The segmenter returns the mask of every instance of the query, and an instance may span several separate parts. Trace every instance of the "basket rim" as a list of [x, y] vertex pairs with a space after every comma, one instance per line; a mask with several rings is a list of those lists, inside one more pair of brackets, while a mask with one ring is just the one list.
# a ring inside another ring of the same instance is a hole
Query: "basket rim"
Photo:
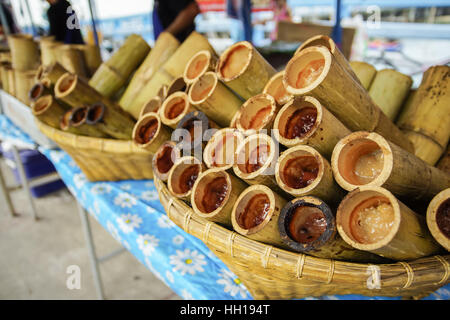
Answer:
[[412, 290], [433, 286], [437, 288], [450, 283], [450, 255], [437, 255], [410, 261], [379, 264], [359, 263], [319, 258], [300, 253], [289, 251], [259, 242], [246, 237], [199, 216], [185, 203], [171, 195], [163, 181], [155, 177], [154, 181], [160, 200], [164, 207], [169, 218], [186, 232], [202, 240], [209, 248], [213, 248], [230, 256], [237, 259], [246, 259], [249, 264], [259, 265], [266, 269], [277, 269], [284, 268], [285, 274], [295, 280], [307, 280], [315, 282], [319, 285], [333, 285], [354, 286], [356, 291], [363, 288], [367, 289], [369, 275], [378, 275], [383, 287], [373, 291], [375, 296], [383, 296], [383, 290], [389, 291], [398, 290], [398, 296], [407, 295]]

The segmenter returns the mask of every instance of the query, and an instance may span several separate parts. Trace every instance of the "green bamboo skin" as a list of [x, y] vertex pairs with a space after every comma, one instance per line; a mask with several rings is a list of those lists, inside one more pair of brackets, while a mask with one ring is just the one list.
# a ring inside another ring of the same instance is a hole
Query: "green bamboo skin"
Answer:
[[46, 124], [56, 129], [60, 129], [60, 121], [61, 117], [65, 114], [67, 110], [55, 100], [52, 96], [47, 94], [40, 97], [34, 102], [33, 102], [31, 106], [33, 115], [41, 121]]
[[22, 71], [36, 70], [39, 66], [40, 62], [40, 57], [38, 44], [36, 43], [31, 35], [21, 34], [17, 34], [8, 36], [8, 44], [10, 48], [11, 52], [11, 58], [12, 66], [15, 70]]
[[350, 61], [349, 63], [352, 69], [353, 70], [363, 86], [368, 91], [370, 87], [377, 73], [377, 72], [376, 68], [372, 65], [368, 63], [361, 61]]

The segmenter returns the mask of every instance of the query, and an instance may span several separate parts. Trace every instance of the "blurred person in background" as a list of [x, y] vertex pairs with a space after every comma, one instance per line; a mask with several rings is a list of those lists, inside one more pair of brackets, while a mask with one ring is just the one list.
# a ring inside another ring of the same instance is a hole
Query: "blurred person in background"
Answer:
[[271, 32], [270, 37], [273, 42], [277, 39], [278, 27], [278, 22], [283, 21], [291, 21], [292, 19], [291, 13], [286, 0], [271, 0], [270, 7], [273, 12], [273, 21], [275, 21], [275, 27], [273, 31]]
[[154, 0], [153, 17], [154, 36], [156, 40], [162, 31], [168, 32], [175, 36], [182, 43], [196, 27], [194, 22], [195, 18], [200, 12], [199, 6], [195, 0]]
[[251, 0], [226, 0], [226, 10], [228, 17], [239, 20], [242, 24], [243, 30], [243, 35], [240, 40], [244, 40], [252, 43], [253, 37], [253, 29], [252, 25], [251, 16], [252, 7]]
[[56, 41], [63, 42], [67, 44], [84, 44], [84, 43], [79, 26], [74, 26], [79, 24], [75, 13], [70, 3], [66, 0], [46, 0], [50, 5], [50, 6], [47, 12], [47, 15], [50, 27], [49, 31], [49, 35], [54, 36]]

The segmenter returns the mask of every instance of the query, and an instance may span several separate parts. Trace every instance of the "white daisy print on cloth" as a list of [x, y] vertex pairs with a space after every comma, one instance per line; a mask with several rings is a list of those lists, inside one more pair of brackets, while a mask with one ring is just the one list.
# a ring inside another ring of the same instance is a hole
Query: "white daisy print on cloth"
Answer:
[[159, 196], [157, 192], [158, 191], [147, 190], [149, 191], [146, 191], [142, 192], [140, 198], [145, 201], [152, 201], [159, 200]]
[[184, 288], [181, 292], [181, 297], [185, 300], [194, 300], [194, 299], [191, 293], [189, 292], [185, 289]]
[[159, 244], [159, 239], [154, 236], [149, 234], [144, 234], [146, 235], [139, 235], [137, 239], [137, 243], [139, 248], [143, 253], [146, 256], [151, 256], [155, 249]]
[[125, 184], [121, 186], [120, 185], [120, 189], [125, 190], [131, 190], [131, 185], [129, 184]]
[[131, 195], [127, 193], [120, 193], [114, 200], [114, 204], [123, 208], [130, 208], [135, 205], [137, 204], [136, 198], [135, 198]]
[[91, 192], [98, 195], [107, 194], [111, 192], [112, 188], [109, 184], [105, 183], [97, 183], [91, 188]]
[[79, 174], [75, 174], [73, 180], [75, 187], [78, 189], [82, 188], [82, 186], [88, 181], [83, 173], [77, 173]]
[[173, 244], [177, 245], [181, 245], [184, 241], [185, 240], [183, 236], [182, 235], [178, 235], [174, 237], [173, 238], [172, 240]]
[[194, 276], [196, 272], [205, 272], [202, 266], [208, 264], [205, 260], [205, 255], [199, 254], [196, 250], [192, 251], [189, 249], [185, 249], [184, 251], [176, 250], [176, 255], [170, 255], [170, 264], [174, 265], [173, 271], [177, 271], [181, 273], [181, 275], [185, 275], [187, 273]]
[[50, 154], [51, 159], [56, 163], [58, 163], [63, 157], [64, 159], [65, 153], [61, 151], [51, 151]]
[[126, 235], [134, 230], [134, 228], [138, 228], [142, 222], [142, 220], [138, 215], [129, 213], [130, 214], [123, 214], [119, 217], [116, 220], [119, 227]]
[[157, 212], [154, 208], [150, 207], [147, 207], [146, 209], [148, 214], [153, 214]]
[[162, 215], [158, 218], [157, 223], [160, 228], [172, 228], [176, 225], [165, 215]]
[[108, 221], [107, 224], [107, 229], [110, 234], [111, 234], [114, 239], [120, 243], [121, 241], [118, 231], [114, 224], [110, 221]]
[[166, 272], [166, 277], [168, 281], [168, 282], [173, 283], [174, 283], [174, 277], [172, 273], [168, 270]]
[[243, 297], [241, 298], [246, 298], [247, 296], [247, 292], [240, 279], [235, 276], [234, 274], [227, 270], [221, 268], [221, 272], [219, 274], [220, 279], [216, 281], [219, 284], [224, 285], [224, 292], [229, 294], [233, 297], [239, 294]]

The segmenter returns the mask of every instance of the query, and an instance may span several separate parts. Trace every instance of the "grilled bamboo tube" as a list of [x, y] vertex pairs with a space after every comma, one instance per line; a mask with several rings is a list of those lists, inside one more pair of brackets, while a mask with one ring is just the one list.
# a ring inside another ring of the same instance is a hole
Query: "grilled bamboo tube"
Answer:
[[294, 147], [298, 145], [307, 145], [312, 147], [319, 151], [327, 160], [331, 159], [331, 155], [335, 146], [339, 140], [351, 133], [345, 126], [316, 99], [310, 96], [305, 96], [301, 97], [296, 97], [283, 106], [276, 116], [273, 127], [274, 137], [282, 144], [287, 147]]
[[118, 103], [127, 110], [132, 103], [132, 102], [140, 92], [155, 74], [158, 70], [172, 55], [180, 45], [179, 41], [174, 36], [168, 32], [162, 32], [158, 37], [153, 48], [142, 63], [133, 76], [124, 93]]
[[275, 169], [275, 176], [277, 183], [282, 190], [295, 197], [310, 195], [315, 196], [331, 204], [336, 204], [340, 202], [344, 196], [343, 190], [338, 186], [334, 180], [332, 170], [328, 161], [318, 152], [313, 147], [299, 145], [288, 149], [281, 154], [277, 162]]
[[147, 43], [141, 36], [132, 33], [125, 41], [119, 49], [106, 61], [101, 65], [89, 81], [89, 84], [104, 96], [109, 98], [114, 96], [125, 84], [131, 75], [138, 67], [142, 62], [150, 51], [150, 47]]
[[7, 69], [11, 69], [12, 68], [10, 63], [6, 62], [1, 62], [0, 65], [0, 73], [2, 88], [4, 91], [9, 92], [9, 83]]
[[167, 186], [169, 191], [173, 196], [177, 198], [185, 201], [190, 202], [191, 198], [192, 189], [194, 184], [198, 177], [205, 169], [205, 167], [201, 161], [194, 157], [190, 156], [186, 156], [181, 158], [176, 161], [170, 170], [167, 181]]
[[[102, 121], [104, 120], [106, 109], [105, 105], [101, 103], [96, 103], [88, 107], [88, 110], [86, 119], [86, 123], [90, 125], [94, 125], [98, 124]], [[101, 128], [102, 123], [99, 127]]]
[[282, 107], [284, 105], [289, 102], [289, 100], [293, 97], [286, 90], [283, 83], [283, 79], [284, 71], [280, 71], [270, 78], [263, 90], [263, 93], [271, 95], [275, 100], [278, 106]]
[[[132, 138], [133, 128], [135, 124], [133, 120], [129, 117], [125, 118], [122, 111], [120, 109], [113, 107], [107, 107], [104, 103], [99, 101], [92, 104], [90, 108], [91, 108], [93, 115], [97, 114], [97, 116], [94, 116], [93, 121], [98, 129], [112, 137], [116, 139], [125, 140], [129, 140]], [[99, 113], [103, 114], [101, 118], [97, 117]], [[100, 120], [95, 121], [95, 119], [99, 119]]]
[[278, 221], [278, 227], [280, 235], [282, 239], [289, 249], [324, 259], [329, 259], [367, 263], [379, 263], [384, 260], [379, 256], [369, 252], [355, 249], [349, 245], [339, 236], [336, 226], [336, 219], [332, 210], [327, 204], [317, 197], [305, 196], [294, 199], [283, 206]]
[[31, 105], [32, 112], [34, 116], [44, 123], [56, 129], [60, 129], [60, 120], [62, 116], [66, 113], [66, 109], [61, 105], [57, 102], [55, 100], [51, 95], [47, 94], [42, 96], [41, 96], [34, 101]]
[[163, 125], [158, 114], [156, 113], [148, 113], [138, 120], [133, 130], [132, 139], [137, 146], [144, 149], [150, 151], [153, 155], [157, 152], [161, 144], [166, 141], [171, 139], [171, 130]]
[[139, 120], [144, 115], [147, 113], [152, 112], [156, 112], [157, 114], [160, 108], [161, 108], [162, 104], [161, 98], [158, 96], [156, 96], [146, 103], [144, 105], [141, 110], [141, 112], [139, 116]]
[[262, 185], [254, 185], [245, 189], [239, 196], [234, 205], [232, 210], [231, 221], [235, 231], [251, 239], [279, 247], [289, 249], [281, 238], [278, 228], [278, 221], [281, 210], [287, 202], [284, 198], [273, 192], [269, 187]]
[[192, 189], [191, 198], [191, 203], [194, 213], [208, 220], [230, 227], [232, 226], [231, 217], [233, 206], [239, 196], [247, 186], [244, 182], [232, 175], [221, 169], [213, 168], [202, 172], [196, 180]]
[[167, 87], [167, 89], [166, 98], [176, 92], [183, 92], [187, 93], [189, 88], [188, 84], [185, 81], [183, 77], [177, 77], [179, 78], [175, 78]]
[[386, 189], [379, 187], [363, 186], [352, 191], [345, 197], [339, 206], [336, 219], [339, 234], [348, 244], [357, 249], [371, 252], [390, 259], [401, 261], [417, 259], [423, 257], [438, 254], [441, 250], [440, 246], [433, 239], [427, 228], [425, 218], [414, 212], [397, 199]]
[[30, 89], [34, 85], [35, 81], [36, 71], [23, 71], [15, 70], [14, 74], [15, 78], [15, 94], [16, 98], [28, 106], [30, 105], [29, 94]]
[[89, 77], [93, 76], [103, 61], [101, 56], [100, 47], [96, 45], [92, 45], [85, 44], [81, 45], [71, 45], [75, 48], [81, 51], [83, 55], [87, 73], [88, 78]]
[[191, 85], [199, 78], [204, 74], [209, 71], [215, 71], [216, 65], [217, 67], [218, 57], [209, 50], [201, 50], [191, 58], [186, 65], [183, 75], [183, 78], [187, 85]]
[[31, 35], [21, 34], [14, 34], [8, 36], [8, 44], [10, 48], [11, 52], [11, 58], [12, 66], [15, 70], [22, 71], [36, 70], [40, 66], [40, 61], [39, 48], [37, 43], [36, 43]]
[[91, 125], [87, 123], [88, 116], [89, 106], [81, 106], [72, 110], [71, 116], [69, 120], [69, 126], [74, 128], [82, 135], [93, 137], [102, 138], [109, 138], [110, 136], [96, 126]]
[[189, 102], [188, 96], [185, 92], [179, 91], [174, 93], [167, 97], [158, 112], [159, 115], [163, 124], [176, 130], [178, 124], [187, 114], [196, 110]]
[[4, 66], [8, 85], [7, 89], [9, 90], [6, 92], [13, 96], [16, 96], [16, 86], [15, 75], [15, 71], [12, 67], [8, 66]]
[[44, 67], [44, 66], [39, 67], [39, 68], [36, 75], [36, 80], [37, 82], [41, 82], [45, 86], [50, 89], [53, 90], [56, 83], [59, 79], [61, 77], [67, 73], [69, 72], [62, 66], [58, 63], [56, 62], [49, 65]]
[[61, 45], [54, 49], [56, 52], [56, 61], [71, 73], [75, 74], [86, 79], [88, 78], [88, 72], [84, 55], [83, 51], [82, 51], [75, 46], [71, 45]]
[[232, 169], [233, 165], [237, 163], [236, 153], [238, 145], [241, 144], [244, 139], [244, 137], [241, 132], [235, 129], [231, 128], [224, 128], [217, 131], [211, 138], [204, 149], [203, 154], [203, 160], [205, 164], [208, 168], [220, 168], [224, 170]]
[[166, 141], [159, 147], [154, 156], [152, 160], [152, 168], [155, 176], [162, 181], [166, 182], [168, 178], [170, 170], [178, 159], [181, 158], [181, 150], [177, 147], [177, 143], [173, 141]]
[[370, 87], [369, 94], [373, 100], [389, 118], [394, 122], [402, 106], [410, 91], [412, 84], [412, 78], [393, 69], [384, 69], [379, 71], [378, 71]]
[[275, 167], [277, 159], [279, 153], [278, 146], [271, 137], [265, 134], [259, 133], [246, 137], [237, 148], [236, 153], [236, 159], [237, 163], [233, 165], [233, 170], [237, 177], [238, 177], [251, 185], [259, 184], [266, 185], [279, 194], [284, 195], [285, 193], [278, 185], [275, 178]]
[[41, 97], [45, 95], [51, 94], [53, 93], [42, 84], [43, 83], [38, 82], [34, 84], [29, 91], [28, 96], [30, 102], [32, 103], [34, 102]]
[[436, 166], [439, 169], [447, 173], [448, 174], [450, 174], [450, 145], [449, 145], [446, 152], [441, 158]]
[[343, 69], [328, 49], [322, 46], [306, 48], [291, 59], [286, 68], [283, 80], [288, 92], [295, 96], [310, 95], [316, 98], [330, 111], [349, 129], [353, 131], [364, 130], [377, 132], [406, 150], [411, 152], [415, 151], [413, 145], [407, 140], [405, 136], [390, 120], [373, 101], [365, 89]]
[[57, 48], [63, 44], [64, 43], [54, 41], [52, 40], [42, 40], [38, 43], [40, 44], [41, 56], [41, 65], [43, 66], [47, 66], [52, 64], [53, 63], [57, 62], [58, 55], [57, 54]]
[[350, 191], [360, 186], [378, 186], [383, 187], [400, 196], [406, 196], [410, 199], [420, 199], [428, 201], [439, 192], [444, 189], [450, 187], [450, 175], [434, 167], [390, 142], [377, 133], [359, 132], [354, 132], [338, 142], [332, 155], [332, 168], [334, 176], [339, 185], [346, 190]]
[[250, 42], [245, 41], [241, 41], [227, 48], [224, 53], [220, 56], [216, 71], [220, 80], [244, 99], [246, 100], [262, 92], [270, 78], [276, 74], [276, 71], [253, 46]]
[[426, 218], [428, 228], [436, 241], [443, 247], [448, 251], [450, 251], [450, 188], [449, 188], [442, 191], [433, 198], [429, 205], [427, 209]]
[[83, 135], [85, 134], [76, 128], [71, 126], [71, 120], [73, 113], [75, 109], [70, 109], [66, 111], [60, 119], [59, 126], [62, 131], [70, 133], [77, 135]]
[[363, 87], [368, 91], [370, 87], [377, 73], [377, 72], [376, 68], [372, 65], [368, 63], [361, 61], [351, 61], [349, 63], [352, 69], [360, 81]]
[[223, 84], [218, 79], [217, 75], [213, 72], [207, 72], [198, 79], [189, 89], [189, 100], [191, 104], [204, 113], [212, 120], [222, 127], [227, 127], [230, 123], [236, 113], [240, 108], [242, 104], [242, 100]]
[[254, 96], [247, 100], [242, 106], [236, 122], [236, 128], [244, 133], [244, 135], [249, 135], [260, 132], [269, 134], [273, 126], [274, 121], [279, 109], [275, 99], [271, 95], [262, 93]]
[[435, 165], [441, 156], [445, 151], [450, 138], [450, 66], [435, 66], [430, 68], [424, 73], [422, 81], [410, 104], [406, 105], [403, 109], [397, 121], [397, 125], [404, 131], [415, 147], [415, 155], [431, 165]]

